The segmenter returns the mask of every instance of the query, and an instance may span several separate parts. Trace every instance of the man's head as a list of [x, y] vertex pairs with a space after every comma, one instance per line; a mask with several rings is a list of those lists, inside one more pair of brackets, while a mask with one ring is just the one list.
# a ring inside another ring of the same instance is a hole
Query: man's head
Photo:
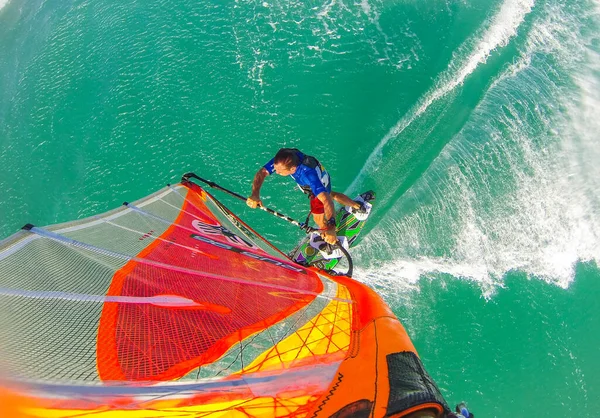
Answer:
[[283, 148], [277, 152], [274, 158], [274, 169], [277, 174], [285, 176], [290, 175], [295, 173], [300, 161], [295, 149]]

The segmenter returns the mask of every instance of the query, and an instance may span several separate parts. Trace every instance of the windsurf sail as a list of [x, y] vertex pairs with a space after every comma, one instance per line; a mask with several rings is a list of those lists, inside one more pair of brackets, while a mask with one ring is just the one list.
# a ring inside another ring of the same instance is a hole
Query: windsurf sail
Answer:
[[206, 417], [403, 416], [418, 409], [430, 409], [441, 414], [448, 411], [446, 402], [425, 371], [405, 330], [389, 308], [371, 289], [347, 277], [339, 277], [294, 263], [201, 187], [188, 180], [106, 213], [82, 220], [44, 227], [26, 225], [20, 232], [0, 242], [0, 409], [11, 416], [44, 417], [141, 417]]

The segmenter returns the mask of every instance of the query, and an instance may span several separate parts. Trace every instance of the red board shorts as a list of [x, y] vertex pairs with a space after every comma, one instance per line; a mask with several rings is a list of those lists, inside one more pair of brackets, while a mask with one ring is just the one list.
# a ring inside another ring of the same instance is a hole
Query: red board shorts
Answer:
[[323, 214], [324, 212], [324, 205], [316, 196], [312, 195], [310, 197], [310, 203], [311, 213], [316, 214]]

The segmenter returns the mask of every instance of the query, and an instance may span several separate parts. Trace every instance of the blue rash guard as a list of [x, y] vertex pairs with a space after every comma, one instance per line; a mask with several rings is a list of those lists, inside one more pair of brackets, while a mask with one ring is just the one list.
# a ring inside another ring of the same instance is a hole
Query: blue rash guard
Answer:
[[[331, 187], [329, 175], [324, 168], [314, 157], [308, 156], [297, 150], [296, 151], [301, 163], [297, 168], [295, 173], [290, 175], [296, 182], [302, 191], [310, 195], [317, 196], [323, 192], [331, 193]], [[270, 175], [274, 172], [274, 159], [271, 159], [264, 167]]]

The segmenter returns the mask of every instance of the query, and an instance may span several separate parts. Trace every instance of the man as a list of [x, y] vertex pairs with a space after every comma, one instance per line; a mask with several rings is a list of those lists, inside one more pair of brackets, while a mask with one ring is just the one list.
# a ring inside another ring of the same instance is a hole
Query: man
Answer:
[[259, 194], [261, 187], [266, 177], [274, 172], [280, 175], [292, 177], [303, 191], [309, 195], [311, 212], [315, 222], [319, 227], [323, 238], [329, 245], [337, 242], [334, 204], [333, 200], [345, 206], [349, 206], [357, 212], [365, 213], [366, 209], [362, 203], [354, 201], [342, 193], [331, 191], [331, 185], [329, 176], [322, 165], [313, 157], [306, 155], [294, 148], [281, 148], [274, 157], [258, 171], [253, 179], [251, 196], [247, 200], [247, 205], [254, 209], [262, 204]]

